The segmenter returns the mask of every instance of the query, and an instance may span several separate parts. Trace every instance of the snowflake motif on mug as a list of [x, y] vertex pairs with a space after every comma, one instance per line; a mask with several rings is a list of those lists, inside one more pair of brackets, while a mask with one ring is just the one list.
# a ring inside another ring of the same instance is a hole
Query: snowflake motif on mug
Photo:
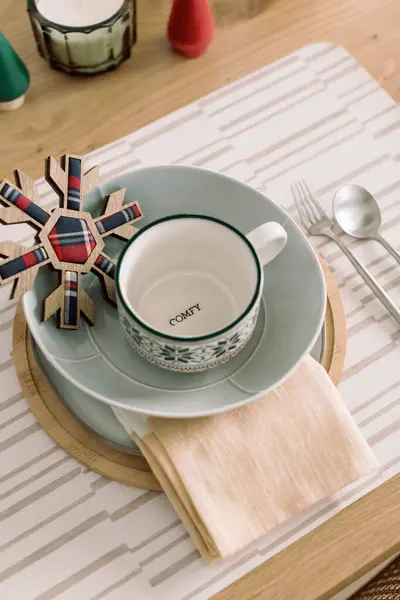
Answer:
[[144, 337], [139, 331], [139, 330], [132, 326], [128, 319], [124, 316], [123, 318], [122, 316], [122, 321], [123, 325], [131, 340], [133, 342], [139, 346], [143, 346], [144, 345], [146, 341]]
[[46, 159], [46, 179], [59, 197], [60, 205], [51, 212], [40, 206], [37, 190], [32, 179], [18, 169], [15, 173], [15, 185], [6, 180], [0, 181], [0, 221], [5, 224], [18, 223], [28, 223], [36, 232], [36, 244], [29, 249], [9, 241], [0, 243], [0, 256], [7, 258], [0, 263], [0, 285], [14, 281], [12, 296], [18, 298], [32, 288], [39, 269], [46, 264], [61, 272], [60, 284], [44, 301], [44, 320], [56, 313], [60, 314], [59, 324], [62, 329], [79, 329], [81, 312], [92, 325], [95, 320], [95, 305], [81, 287], [81, 275], [91, 271], [102, 279], [107, 299], [115, 303], [115, 262], [103, 252], [105, 237], [112, 234], [127, 240], [137, 231], [131, 224], [144, 217], [137, 202], [123, 204], [125, 188], [109, 194], [102, 215], [94, 219], [91, 214], [83, 211], [83, 200], [86, 194], [98, 184], [98, 166], [84, 173], [84, 158], [68, 154], [62, 157], [59, 165], [52, 156]]
[[225, 355], [235, 351], [238, 345], [241, 341], [241, 336], [239, 332], [237, 332], [228, 339], [225, 339], [218, 342], [216, 344], [213, 348], [212, 352], [216, 358], [220, 358]]
[[177, 347], [175, 348], [166, 344], [165, 346], [161, 347], [159, 351], [159, 357], [164, 359], [165, 361], [178, 363], [187, 364], [195, 358], [193, 351], [189, 348], [183, 347], [185, 348]]

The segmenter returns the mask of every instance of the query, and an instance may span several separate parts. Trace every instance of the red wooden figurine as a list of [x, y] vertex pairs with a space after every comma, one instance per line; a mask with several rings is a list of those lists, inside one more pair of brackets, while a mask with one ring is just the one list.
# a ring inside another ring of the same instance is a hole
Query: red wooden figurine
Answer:
[[215, 27], [213, 15], [208, 0], [174, 0], [173, 3], [168, 23], [167, 36], [170, 43], [175, 50], [187, 58], [193, 58], [198, 57], [204, 53], [213, 39]]

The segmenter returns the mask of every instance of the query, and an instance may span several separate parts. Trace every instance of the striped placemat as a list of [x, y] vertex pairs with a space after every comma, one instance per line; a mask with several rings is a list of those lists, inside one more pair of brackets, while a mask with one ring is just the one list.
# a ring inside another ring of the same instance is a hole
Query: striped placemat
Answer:
[[[340, 389], [344, 399], [383, 467], [370, 481], [357, 483], [291, 520], [228, 562], [205, 566], [188, 535], [163, 494], [131, 488], [104, 479], [82, 467], [58, 448], [36, 423], [20, 391], [10, 352], [15, 302], [8, 301], [9, 289], [0, 287], [0, 552], [0, 581], [2, 597], [43, 600], [124, 600], [129, 597], [144, 600], [205, 600], [366, 493], [400, 471], [399, 329], [335, 246], [329, 242], [320, 240], [318, 246], [341, 288], [348, 321], [348, 352]], [[384, 234], [395, 246], [400, 236], [400, 217], [398, 212], [400, 139], [400, 115], [396, 104], [344, 49], [327, 44], [309, 46], [89, 155], [90, 163], [100, 165], [103, 179], [142, 165], [177, 163], [199, 165], [231, 175], [262, 190], [297, 218], [289, 189], [292, 181], [302, 176], [329, 211], [333, 191], [343, 182], [354, 181], [366, 186], [378, 199], [383, 210]], [[347, 240], [348, 244], [400, 305], [399, 269], [393, 259], [376, 243]], [[30, 231], [24, 224], [7, 228], [7, 239], [29, 242]], [[54, 196], [42, 179], [38, 185], [45, 206], [55, 202]]]

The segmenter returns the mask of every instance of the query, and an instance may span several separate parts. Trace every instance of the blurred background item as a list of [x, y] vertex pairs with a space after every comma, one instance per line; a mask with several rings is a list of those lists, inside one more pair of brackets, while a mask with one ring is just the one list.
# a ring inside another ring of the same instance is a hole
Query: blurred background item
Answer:
[[20, 107], [23, 103], [25, 98], [25, 94], [29, 86], [30, 78], [28, 70], [23, 62], [2, 33], [0, 31], [0, 110], [6, 111], [10, 111]]
[[196, 58], [203, 54], [207, 49], [213, 39], [215, 30], [214, 19], [208, 0], [173, 0], [171, 12], [168, 23], [167, 32], [168, 39], [172, 47], [179, 53], [187, 58]]
[[34, 35], [40, 55], [45, 58], [51, 67], [71, 74], [90, 75], [115, 69], [131, 55], [131, 49], [136, 41], [136, 0], [84, 0], [28, 0], [27, 7]]
[[242, 0], [238, 1], [232, 0], [210, 0], [210, 4], [213, 11], [217, 26], [221, 26], [231, 24], [235, 22], [254, 18], [267, 8], [268, 4], [272, 3], [272, 0]]

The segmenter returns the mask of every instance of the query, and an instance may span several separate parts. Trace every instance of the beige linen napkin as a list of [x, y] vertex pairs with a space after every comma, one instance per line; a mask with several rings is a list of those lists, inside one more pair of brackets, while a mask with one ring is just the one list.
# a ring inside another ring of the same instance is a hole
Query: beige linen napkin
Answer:
[[[350, 415], [337, 390], [322, 367], [311, 358], [307, 358], [286, 382], [263, 398], [247, 406], [215, 416], [195, 419], [167, 419], [148, 417], [147, 432], [130, 431], [204, 558], [209, 561], [231, 555], [297, 513], [371, 471], [379, 465]], [[115, 411], [125, 426], [129, 423], [129, 411]]]

